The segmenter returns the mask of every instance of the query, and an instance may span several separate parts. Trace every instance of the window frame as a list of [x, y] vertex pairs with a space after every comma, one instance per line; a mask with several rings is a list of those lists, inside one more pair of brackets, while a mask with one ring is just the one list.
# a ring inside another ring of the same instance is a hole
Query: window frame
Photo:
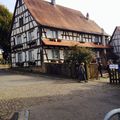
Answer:
[[33, 62], [35, 59], [33, 51], [35, 50], [29, 50], [28, 53], [28, 57], [30, 62]]
[[19, 35], [17, 37], [17, 43], [16, 41], [17, 45], [22, 44], [22, 37], [23, 36]]
[[32, 41], [33, 40], [35, 36], [34, 35], [34, 30], [33, 29], [29, 31], [28, 32], [28, 37], [29, 41]]
[[20, 19], [19, 17], [19, 27], [22, 27], [24, 25], [24, 21], [22, 16]]
[[22, 0], [19, 0], [19, 6], [23, 5], [22, 4]]
[[52, 49], [52, 56], [53, 60], [59, 60], [60, 58], [60, 53], [59, 49]]
[[18, 55], [18, 62], [21, 63], [23, 61], [22, 52], [19, 52]]

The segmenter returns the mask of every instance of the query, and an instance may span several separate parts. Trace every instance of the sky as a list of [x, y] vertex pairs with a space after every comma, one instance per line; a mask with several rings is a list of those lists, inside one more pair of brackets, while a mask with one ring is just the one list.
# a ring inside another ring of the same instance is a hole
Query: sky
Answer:
[[[120, 26], [120, 13], [119, 15], [120, 9], [120, 0], [56, 0], [56, 3], [61, 5], [64, 6], [81, 11], [85, 16], [87, 12], [88, 14], [89, 12], [89, 15], [90, 19], [94, 20], [99, 26], [105, 30], [105, 32], [109, 34], [109, 35], [113, 35], [112, 34], [116, 26]], [[16, 0], [0, 0], [0, 4], [1, 4], [5, 5], [12, 13], [14, 10], [14, 8]], [[51, 0], [46, 0], [49, 1]]]

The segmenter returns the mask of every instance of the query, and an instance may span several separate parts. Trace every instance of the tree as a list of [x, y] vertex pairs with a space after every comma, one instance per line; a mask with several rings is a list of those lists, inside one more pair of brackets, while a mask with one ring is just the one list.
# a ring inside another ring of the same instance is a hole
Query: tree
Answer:
[[10, 32], [10, 28], [12, 20], [12, 13], [10, 13], [8, 9], [3, 5], [0, 5], [0, 45], [2, 48], [6, 56], [4, 57], [8, 56], [8, 54], [10, 51], [10, 42], [8, 38], [9, 38]]
[[71, 47], [69, 52], [65, 57], [65, 62], [73, 64], [76, 63], [74, 64], [82, 62], [87, 62], [88, 63], [92, 61], [95, 56], [95, 54], [91, 49], [83, 47], [76, 46], [72, 46], [74, 47]]
[[[81, 62], [88, 63], [89, 63], [95, 58], [95, 54], [92, 50], [88, 48], [83, 48], [82, 46], [82, 48], [78, 46], [75, 46], [71, 47], [67, 54], [65, 56], [65, 66], [66, 64], [68, 68], [69, 66], [70, 72], [71, 77], [76, 78], [77, 78], [78, 72], [78, 68]], [[87, 66], [85, 65], [86, 70], [87, 68]], [[86, 74], [88, 77], [87, 73]]]

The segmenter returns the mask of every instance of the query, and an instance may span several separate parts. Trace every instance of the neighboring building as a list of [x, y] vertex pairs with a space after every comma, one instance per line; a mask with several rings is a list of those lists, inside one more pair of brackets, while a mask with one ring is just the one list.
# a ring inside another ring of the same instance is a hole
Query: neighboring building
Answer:
[[108, 35], [93, 21], [89, 19], [89, 14], [86, 15], [86, 17], [79, 11], [68, 8], [58, 5], [56, 5], [55, 0], [51, 0], [51, 2], [47, 2], [42, 0], [17, 0], [14, 13], [12, 26], [11, 33], [11, 48], [12, 54], [11, 52], [12, 62], [12, 67], [18, 67], [39, 66], [41, 69], [44, 64], [45, 63], [49, 63], [54, 62], [59, 63], [59, 62], [63, 63], [65, 54], [67, 54], [67, 50], [70, 46], [77, 45], [83, 47], [93, 48], [98, 58], [104, 57], [106, 53], [106, 49], [110, 48], [107, 46], [108, 42]]
[[111, 45], [113, 49], [113, 53], [114, 53], [118, 56], [120, 57], [120, 27], [118, 26], [117, 26], [114, 31], [110, 41], [110, 45]]

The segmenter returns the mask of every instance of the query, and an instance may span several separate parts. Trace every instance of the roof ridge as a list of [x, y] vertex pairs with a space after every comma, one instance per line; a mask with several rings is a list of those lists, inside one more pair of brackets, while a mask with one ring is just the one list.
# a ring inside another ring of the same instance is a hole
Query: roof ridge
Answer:
[[70, 8], [61, 5], [55, 4], [57, 5], [53, 5], [49, 2], [44, 0], [24, 0], [25, 3], [29, 11], [33, 17], [39, 24], [44, 26], [57, 28], [62, 29], [76, 31], [81, 32], [85, 32], [97, 34], [102, 34], [102, 31], [100, 26], [94, 21], [90, 19], [86, 19], [86, 18], [82, 13], [81, 11]]

